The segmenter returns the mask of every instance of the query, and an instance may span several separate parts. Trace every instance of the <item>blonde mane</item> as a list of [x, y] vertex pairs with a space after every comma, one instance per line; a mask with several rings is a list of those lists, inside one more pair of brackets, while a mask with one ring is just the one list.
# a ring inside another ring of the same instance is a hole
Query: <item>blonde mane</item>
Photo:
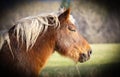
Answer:
[[[23, 41], [21, 42], [25, 41], [26, 43], [26, 49], [28, 52], [28, 49], [32, 48], [36, 41], [36, 40], [41, 33], [41, 35], [44, 34], [46, 32], [49, 26], [53, 26], [54, 28], [58, 28], [60, 25], [58, 18], [58, 16], [54, 13], [49, 13], [51, 14], [37, 15], [39, 16], [27, 17], [22, 19], [16, 22], [14, 31], [16, 32], [16, 37], [19, 44], [19, 38]], [[8, 32], [1, 32], [0, 35], [0, 49], [1, 49], [5, 41], [7, 41], [8, 44], [11, 51], [10, 41], [9, 37]], [[51, 24], [48, 22], [52, 22]], [[52, 17], [52, 19], [49, 18]]]
[[[39, 35], [43, 35], [47, 30], [49, 26], [53, 26], [55, 28], [59, 28], [60, 24], [58, 17], [59, 16], [61, 12], [55, 12], [57, 13], [53, 12], [55, 13], [48, 13], [35, 16], [27, 17], [17, 21], [15, 24], [15, 27], [14, 32], [16, 32], [16, 37], [19, 44], [19, 40], [20, 38], [22, 42], [25, 41], [26, 45], [26, 51], [28, 51], [28, 49], [32, 48], [36, 41]], [[7, 43], [9, 47], [9, 48], [11, 51], [12, 52], [11, 46], [10, 45], [10, 41], [8, 31], [1, 31], [0, 34], [0, 51], [2, 47], [6, 40], [7, 42]], [[70, 15], [69, 19], [74, 25], [75, 21], [72, 15]], [[51, 24], [49, 23], [50, 21], [51, 23]]]
[[9, 42], [10, 44], [9, 36], [7, 32], [7, 30], [3, 30], [5, 31], [0, 31], [0, 49], [1, 49], [5, 41], [7, 41], [7, 42], [10, 46]]
[[5, 42], [6, 41], [8, 45], [12, 55], [13, 55], [12, 50], [10, 45], [10, 41], [8, 31], [6, 30], [2, 31], [0, 31], [0, 51], [2, 47]]

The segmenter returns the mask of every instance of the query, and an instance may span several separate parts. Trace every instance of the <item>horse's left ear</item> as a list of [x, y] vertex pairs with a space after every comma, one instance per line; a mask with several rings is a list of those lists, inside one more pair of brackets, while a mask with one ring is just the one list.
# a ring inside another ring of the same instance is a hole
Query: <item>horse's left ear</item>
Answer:
[[68, 8], [68, 9], [63, 12], [63, 13], [58, 16], [58, 18], [60, 21], [64, 21], [68, 19], [70, 14], [70, 8]]

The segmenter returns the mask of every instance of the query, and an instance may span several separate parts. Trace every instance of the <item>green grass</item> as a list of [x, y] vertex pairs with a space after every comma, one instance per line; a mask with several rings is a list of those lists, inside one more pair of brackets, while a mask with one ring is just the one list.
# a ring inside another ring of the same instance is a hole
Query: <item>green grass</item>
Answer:
[[91, 45], [93, 52], [91, 56], [91, 59], [88, 61], [84, 63], [77, 63], [77, 64], [70, 59], [62, 56], [57, 53], [54, 53], [50, 58], [47, 64], [43, 70], [42, 71], [40, 75], [40, 77], [117, 77], [119, 75], [120, 63], [120, 44], [93, 44]]

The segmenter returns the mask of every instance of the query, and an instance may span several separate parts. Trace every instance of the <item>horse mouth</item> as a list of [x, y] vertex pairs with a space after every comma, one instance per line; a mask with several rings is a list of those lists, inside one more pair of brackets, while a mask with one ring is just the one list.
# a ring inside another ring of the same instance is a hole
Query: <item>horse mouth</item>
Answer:
[[92, 54], [92, 50], [90, 49], [90, 50], [86, 52], [88, 53], [83, 53], [79, 54], [79, 59], [77, 60], [81, 63], [85, 62], [90, 59], [90, 55]]
[[90, 52], [87, 52], [87, 54], [83, 53], [80, 54], [79, 57], [78, 61], [82, 63], [85, 62], [90, 59], [90, 54], [91, 56], [92, 51], [88, 51]]
[[83, 63], [89, 60], [91, 58], [89, 57], [87, 58], [83, 58], [81, 59], [80, 57], [78, 61], [81, 63]]

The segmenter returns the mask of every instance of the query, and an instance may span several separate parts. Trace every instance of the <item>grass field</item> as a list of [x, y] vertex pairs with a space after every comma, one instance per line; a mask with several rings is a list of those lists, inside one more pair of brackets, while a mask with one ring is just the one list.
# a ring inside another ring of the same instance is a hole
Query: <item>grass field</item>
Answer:
[[120, 44], [93, 44], [91, 45], [93, 52], [91, 56], [91, 59], [88, 61], [84, 63], [77, 63], [77, 64], [75, 63], [71, 60], [58, 54], [59, 53], [54, 53], [50, 58], [48, 61], [47, 65], [45, 67], [42, 71], [40, 75], [40, 77], [119, 77], [120, 63]]

